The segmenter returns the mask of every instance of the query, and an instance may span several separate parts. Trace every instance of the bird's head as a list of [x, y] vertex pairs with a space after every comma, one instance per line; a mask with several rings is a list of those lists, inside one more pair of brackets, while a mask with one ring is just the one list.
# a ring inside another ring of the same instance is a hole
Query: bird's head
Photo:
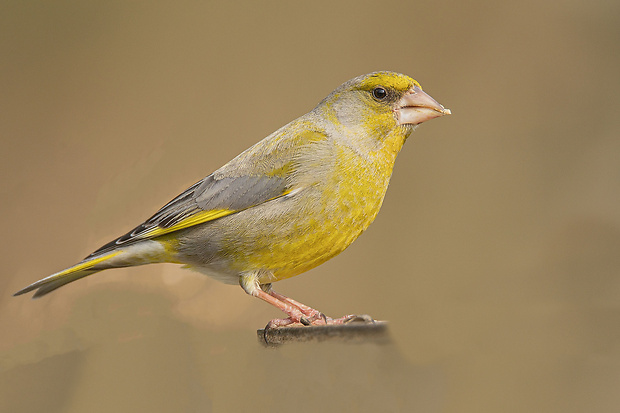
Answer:
[[400, 128], [404, 134], [408, 135], [416, 125], [431, 119], [451, 113], [429, 95], [424, 92], [418, 82], [408, 76], [392, 72], [375, 72], [352, 79], [343, 84], [335, 90], [319, 104], [315, 110], [319, 111], [331, 121], [350, 129], [367, 132], [376, 137], [384, 136], [396, 128]]

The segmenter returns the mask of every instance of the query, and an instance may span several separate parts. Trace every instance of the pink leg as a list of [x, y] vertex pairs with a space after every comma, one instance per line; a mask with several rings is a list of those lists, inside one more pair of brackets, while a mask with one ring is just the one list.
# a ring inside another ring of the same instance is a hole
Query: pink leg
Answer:
[[[333, 325], [344, 324], [358, 318], [357, 315], [347, 315], [337, 319], [333, 319], [327, 316], [315, 309], [272, 290], [269, 290], [268, 294], [280, 301], [291, 305], [299, 309], [305, 316], [309, 317], [309, 319], [300, 319], [300, 322], [305, 325]], [[361, 319], [365, 319], [362, 317], [358, 317]], [[273, 322], [277, 320], [272, 320]]]
[[359, 317], [354, 315], [349, 315], [336, 319], [327, 317], [319, 311], [290, 298], [275, 292], [271, 289], [270, 285], [259, 285], [254, 274], [250, 274], [240, 278], [240, 285], [247, 293], [260, 299], [278, 308], [289, 316], [285, 319], [273, 319], [267, 324], [266, 328], [276, 328], [293, 324], [312, 325], [321, 325], [344, 324]]
[[270, 290], [268, 294], [281, 301], [289, 304], [293, 306], [298, 308], [303, 314], [313, 319], [320, 319], [318, 318], [326, 319], [326, 317], [319, 311], [301, 303], [288, 297], [278, 293], [272, 290]]
[[274, 319], [269, 322], [266, 328], [272, 328], [284, 326], [297, 323], [302, 324], [302, 320], [305, 320], [304, 314], [295, 306], [280, 300], [265, 292], [261, 289], [258, 289], [253, 292], [253, 295], [280, 309], [289, 316], [287, 319]]

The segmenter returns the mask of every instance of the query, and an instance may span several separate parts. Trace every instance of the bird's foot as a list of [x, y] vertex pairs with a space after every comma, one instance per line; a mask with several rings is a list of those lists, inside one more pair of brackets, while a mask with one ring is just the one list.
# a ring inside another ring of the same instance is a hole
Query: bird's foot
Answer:
[[337, 319], [329, 319], [332, 321], [327, 324], [332, 324], [339, 325], [353, 323], [357, 322], [370, 323], [375, 323], [375, 320], [370, 316], [365, 314], [361, 315], [352, 314], [346, 315]]
[[327, 321], [332, 319], [328, 317], [318, 311], [314, 310], [315, 313], [308, 315], [305, 314], [300, 311], [289, 315], [289, 317], [281, 319], [274, 319], [269, 322], [265, 328], [266, 329], [271, 329], [280, 327], [291, 326], [313, 326], [326, 325], [330, 323]]
[[295, 314], [283, 319], [274, 319], [269, 322], [265, 328], [266, 329], [270, 329], [289, 326], [293, 327], [310, 326], [337, 325], [341, 325], [358, 322], [369, 323], [375, 323], [375, 320], [371, 317], [367, 315], [348, 315], [335, 319], [325, 316], [324, 314], [315, 310], [317, 314], [313, 317], [307, 317], [309, 316]]
[[259, 289], [257, 284], [254, 288], [249, 288], [251, 294], [273, 305], [281, 310], [289, 316], [287, 318], [275, 319], [271, 320], [265, 328], [265, 330], [289, 326], [293, 327], [310, 326], [341, 325], [353, 322], [375, 323], [369, 315], [348, 315], [335, 319], [329, 317], [317, 310], [272, 290], [270, 285], [266, 284]]

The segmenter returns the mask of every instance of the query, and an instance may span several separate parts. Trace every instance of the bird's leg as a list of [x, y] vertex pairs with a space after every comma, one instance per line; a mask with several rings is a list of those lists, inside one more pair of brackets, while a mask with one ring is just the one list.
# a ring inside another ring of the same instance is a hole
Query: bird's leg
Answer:
[[288, 318], [284, 319], [273, 319], [268, 323], [267, 328], [273, 328], [285, 326], [292, 324], [299, 323], [306, 325], [310, 324], [303, 313], [295, 306], [280, 300], [265, 292], [260, 287], [254, 296], [267, 302], [278, 308], [288, 315]]
[[288, 318], [284, 319], [276, 319], [272, 320], [268, 323], [266, 328], [274, 328], [297, 323], [306, 325], [310, 324], [303, 312], [295, 305], [282, 301], [267, 292], [263, 289], [270, 290], [270, 284], [259, 285], [256, 274], [251, 273], [240, 277], [240, 285], [248, 294], [263, 300], [279, 309], [288, 315]]
[[308, 321], [312, 324], [327, 324], [328, 317], [327, 317], [321, 312], [315, 309], [281, 294], [279, 294], [270, 288], [267, 290], [268, 294], [281, 301], [297, 307], [305, 316], [309, 317]]
[[[298, 308], [305, 316], [309, 317], [308, 321], [313, 325], [333, 325], [345, 324], [353, 321], [373, 322], [374, 321], [370, 316], [350, 314], [336, 319], [329, 317], [317, 310], [295, 300], [276, 292], [271, 288], [271, 284], [264, 284], [260, 287], [268, 293], [268, 294], [281, 301], [292, 305]], [[301, 323], [305, 324], [303, 319]]]
[[267, 324], [266, 329], [281, 327], [293, 324], [314, 325], [332, 325], [345, 324], [354, 320], [360, 320], [368, 322], [374, 321], [368, 316], [347, 315], [337, 319], [333, 319], [324, 315], [319, 311], [272, 290], [271, 284], [259, 284], [257, 275], [252, 273], [240, 277], [240, 285], [247, 293], [264, 301], [276, 307], [288, 315], [288, 318], [282, 319], [273, 319]]
[[304, 325], [323, 325], [327, 324], [327, 317], [319, 311], [281, 294], [275, 292], [272, 288], [270, 283], [259, 285], [260, 289], [278, 301], [293, 307], [300, 311], [304, 315], [298, 320], [292, 319], [289, 314], [289, 319], [273, 319], [268, 325], [268, 327], [277, 327], [287, 325], [294, 323], [300, 323]]

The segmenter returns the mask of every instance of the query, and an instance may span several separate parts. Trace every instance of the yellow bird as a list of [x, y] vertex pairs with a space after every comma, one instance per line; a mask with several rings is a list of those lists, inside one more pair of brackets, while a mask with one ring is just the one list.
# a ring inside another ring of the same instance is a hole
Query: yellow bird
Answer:
[[407, 76], [392, 72], [375, 72], [355, 78], [341, 85], [309, 112], [279, 129], [173, 199], [150, 218], [126, 234], [101, 247], [77, 264], [34, 283], [14, 294], [19, 295], [35, 290], [34, 297], [40, 297], [64, 285], [102, 270], [161, 262], [178, 263], [227, 283], [239, 283], [246, 293], [270, 303], [286, 313], [289, 318], [272, 320], [267, 327], [275, 327], [298, 323], [307, 325], [336, 324], [350, 320], [352, 316], [332, 319], [309, 307], [273, 291], [272, 283], [308, 271], [342, 252], [373, 222], [382, 204], [397, 155], [407, 138], [419, 123], [451, 113], [423, 91], [419, 83]]

